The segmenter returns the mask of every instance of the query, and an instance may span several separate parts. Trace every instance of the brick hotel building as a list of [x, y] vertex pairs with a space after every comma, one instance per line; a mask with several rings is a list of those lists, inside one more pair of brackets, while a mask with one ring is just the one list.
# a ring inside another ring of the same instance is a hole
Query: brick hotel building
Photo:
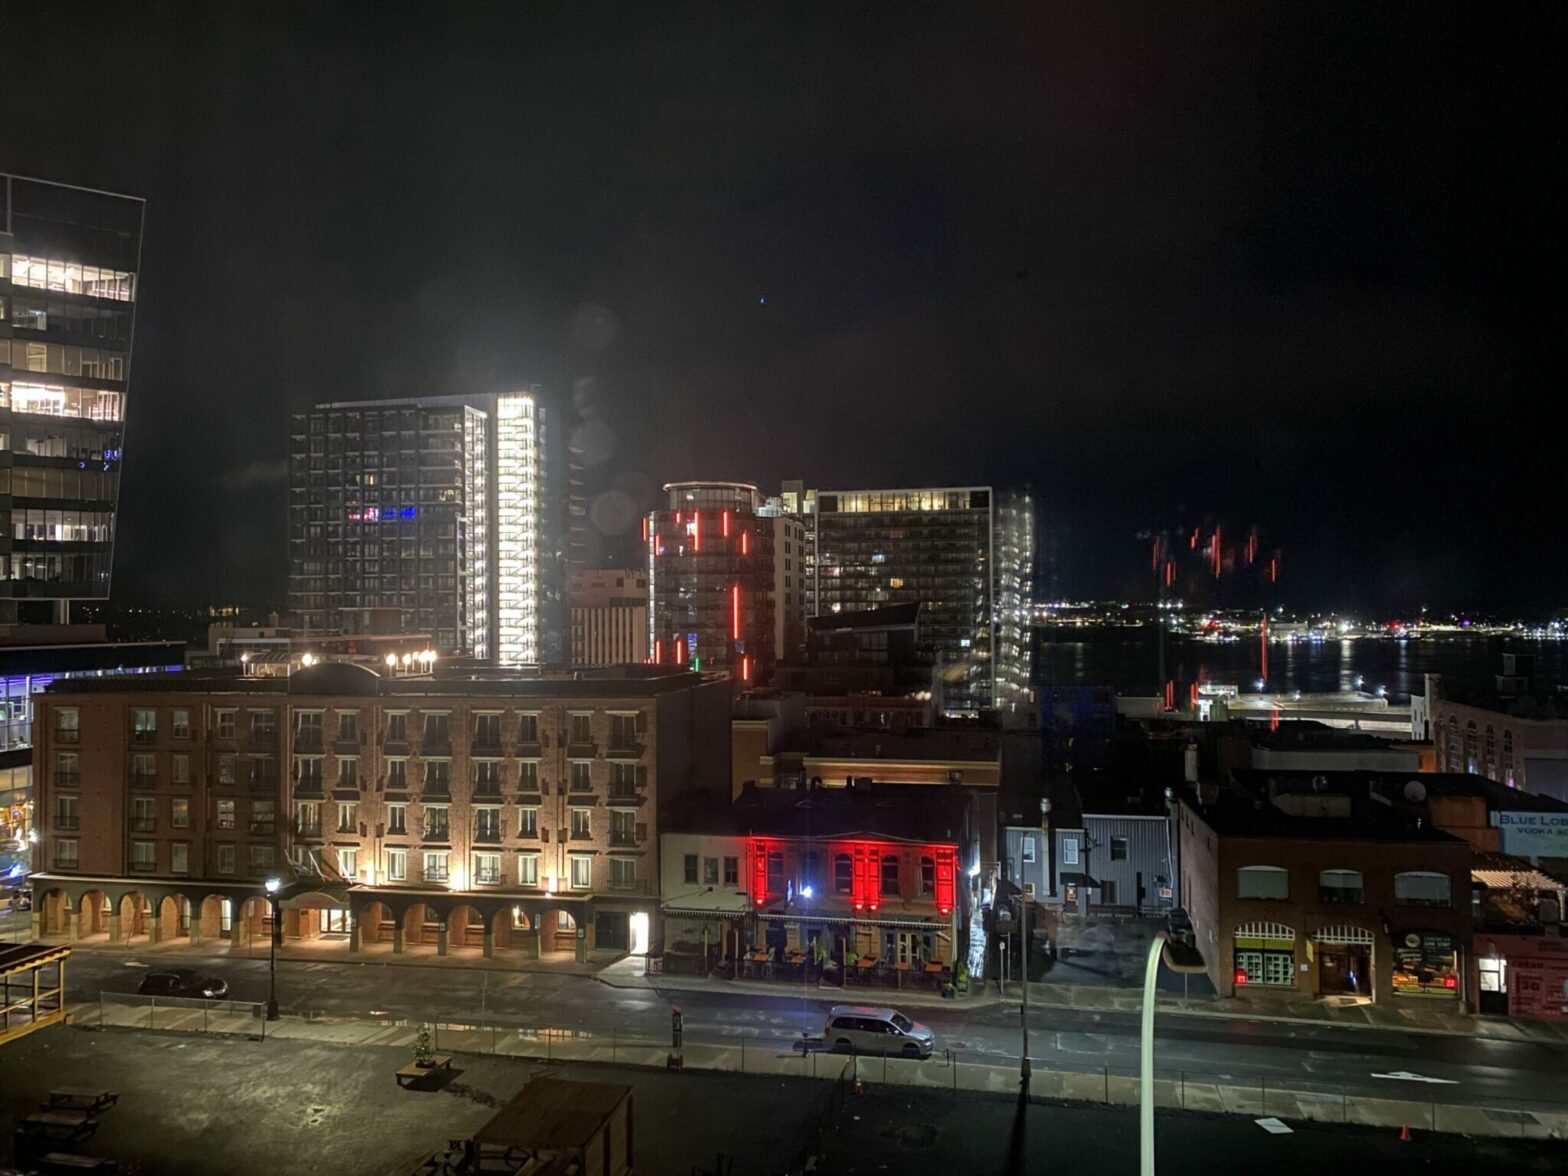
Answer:
[[329, 662], [279, 678], [66, 681], [37, 697], [38, 824], [43, 838], [34, 883], [37, 936], [191, 943], [265, 931], [264, 881], [279, 877], [284, 940], [339, 940], [345, 951], [479, 952], [525, 959], [602, 948], [646, 951], [658, 905], [658, 804], [688, 789], [728, 788], [729, 682], [669, 667], [616, 667], [559, 676], [388, 677], [357, 663]]

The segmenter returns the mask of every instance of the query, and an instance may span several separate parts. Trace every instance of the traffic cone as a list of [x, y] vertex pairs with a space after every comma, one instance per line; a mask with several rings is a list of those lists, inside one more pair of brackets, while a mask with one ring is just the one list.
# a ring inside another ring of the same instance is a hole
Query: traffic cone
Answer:
[[1411, 1142], [1412, 1138], [1408, 1124], [1402, 1124], [1400, 1129], [1399, 1138], [1400, 1142]]

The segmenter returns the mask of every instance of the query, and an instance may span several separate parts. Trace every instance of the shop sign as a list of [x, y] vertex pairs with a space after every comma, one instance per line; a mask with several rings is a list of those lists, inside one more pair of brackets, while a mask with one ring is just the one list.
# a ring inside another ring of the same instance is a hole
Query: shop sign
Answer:
[[1568, 959], [1544, 958], [1525, 958], [1508, 960], [1508, 977], [1510, 1008], [1511, 1014], [1563, 1018], [1568, 1016]]
[[1500, 848], [1503, 853], [1525, 857], [1568, 858], [1568, 813], [1552, 812], [1504, 812], [1497, 813], [1497, 823], [1500, 835]]
[[1455, 938], [1449, 934], [1412, 931], [1393, 934], [1393, 987], [1396, 994], [1456, 995], [1458, 987]]

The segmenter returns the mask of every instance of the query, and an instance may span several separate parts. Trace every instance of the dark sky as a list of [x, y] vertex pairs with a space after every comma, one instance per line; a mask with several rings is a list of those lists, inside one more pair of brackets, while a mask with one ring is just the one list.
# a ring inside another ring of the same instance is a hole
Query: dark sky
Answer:
[[1283, 549], [1285, 603], [1408, 611], [1421, 606], [1540, 610], [1565, 606], [1563, 221], [1562, 6], [1051, 4], [973, 11], [973, 5], [301, 5], [8, 5], [0, 167], [149, 197], [115, 588], [120, 603], [283, 600], [287, 414], [313, 401], [463, 391], [537, 381], [588, 410], [602, 481], [640, 497], [666, 478], [723, 477], [847, 486], [1030, 481], [1038, 494], [1058, 593], [1103, 595], [1145, 590], [1143, 530], [1209, 514]]

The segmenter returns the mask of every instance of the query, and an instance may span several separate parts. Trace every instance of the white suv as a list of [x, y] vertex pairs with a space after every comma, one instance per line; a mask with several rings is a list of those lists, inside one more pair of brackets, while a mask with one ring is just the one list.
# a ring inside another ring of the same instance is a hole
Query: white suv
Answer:
[[842, 1049], [865, 1054], [900, 1054], [911, 1057], [928, 1058], [934, 1050], [934, 1034], [928, 1027], [910, 1020], [891, 1008], [854, 1005], [834, 1006], [830, 1011], [824, 1029], [824, 1042], [828, 1049], [838, 1050]]

